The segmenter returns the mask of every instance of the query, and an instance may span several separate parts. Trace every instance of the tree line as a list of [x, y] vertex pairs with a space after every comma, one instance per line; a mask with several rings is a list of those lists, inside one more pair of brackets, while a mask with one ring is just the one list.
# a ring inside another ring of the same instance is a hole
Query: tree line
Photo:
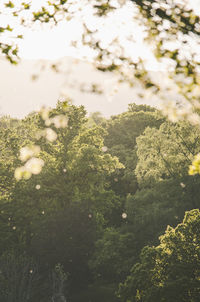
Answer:
[[[9, 302], [38, 301], [43, 302], [65, 298], [70, 301], [79, 302], [117, 302], [186, 301], [197, 302], [200, 294], [199, 257], [199, 235], [200, 225], [199, 200], [200, 182], [199, 175], [188, 176], [188, 167], [195, 154], [200, 151], [199, 130], [197, 126], [193, 126], [186, 121], [170, 122], [155, 108], [145, 105], [130, 104], [126, 112], [106, 119], [99, 113], [94, 113], [87, 117], [87, 113], [83, 106], [75, 106], [68, 102], [58, 102], [56, 107], [50, 111], [50, 118], [60, 115], [67, 115], [68, 125], [64, 128], [53, 127], [57, 134], [56, 141], [48, 141], [42, 136], [36, 134], [44, 129], [44, 121], [39, 113], [34, 112], [22, 119], [14, 119], [10, 117], [1, 117], [0, 122], [1, 141], [0, 174], [1, 181], [0, 212], [0, 294], [0, 301]], [[36, 145], [40, 146], [40, 157], [45, 163], [41, 173], [19, 181], [14, 178], [15, 169], [20, 165], [20, 147]]]

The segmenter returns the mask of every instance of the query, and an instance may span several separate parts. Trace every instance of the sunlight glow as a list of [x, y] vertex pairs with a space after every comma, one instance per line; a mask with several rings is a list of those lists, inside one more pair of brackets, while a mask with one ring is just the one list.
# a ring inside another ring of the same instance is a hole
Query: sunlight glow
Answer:
[[[13, 34], [23, 34], [23, 39], [17, 42], [19, 47], [19, 57], [27, 59], [46, 59], [53, 60], [68, 56], [81, 59], [86, 59], [87, 61], [91, 61], [94, 54], [93, 50], [87, 46], [82, 44], [82, 36], [83, 30], [82, 21], [86, 22], [88, 27], [92, 30], [98, 28], [98, 32], [96, 38], [101, 38], [101, 48], [108, 48], [117, 52], [116, 46], [112, 44], [112, 40], [117, 40], [124, 50], [126, 55], [130, 56], [135, 61], [142, 57], [146, 62], [150, 61], [151, 69], [156, 70], [159, 68], [151, 53], [151, 50], [144, 44], [143, 39], [145, 35], [144, 28], [133, 20], [137, 11], [132, 2], [127, 0], [125, 5], [121, 8], [119, 8], [107, 18], [98, 18], [94, 15], [90, 3], [84, 6], [82, 2], [77, 4], [81, 7], [81, 11], [78, 12], [76, 18], [72, 18], [70, 21], [64, 20], [60, 22], [55, 26], [34, 24], [34, 26], [25, 28], [20, 25], [14, 17], [14, 19], [6, 15], [1, 18], [1, 24], [11, 24], [14, 28]], [[37, 10], [48, 1], [40, 1], [38, 0], [31, 3], [32, 9]], [[16, 0], [15, 3], [20, 4], [21, 0]], [[73, 42], [77, 42], [76, 47], [73, 47]], [[27, 15], [29, 13], [27, 9]]]
[[[106, 18], [98, 18], [94, 16], [91, 2], [85, 1], [72, 1], [72, 9], [76, 10], [75, 16], [70, 20], [62, 20], [55, 26], [48, 24], [41, 25], [37, 22], [32, 26], [24, 28], [20, 25], [20, 21], [6, 13], [4, 6], [4, 1], [0, 3], [0, 10], [4, 12], [1, 15], [0, 26], [11, 24], [14, 29], [12, 33], [9, 33], [2, 38], [4, 43], [12, 39], [12, 35], [21, 33], [25, 38], [22, 40], [18, 41], [19, 49], [19, 57], [27, 59], [50, 59], [55, 60], [67, 56], [91, 61], [95, 51], [88, 47], [82, 44], [82, 37], [83, 29], [82, 22], [84, 21], [91, 30], [99, 28], [95, 38], [101, 39], [101, 47], [119, 52], [120, 50], [111, 42], [115, 40], [123, 47], [125, 55], [131, 56], [133, 61], [138, 61], [141, 57], [144, 61], [147, 68], [155, 71], [165, 69], [161, 63], [158, 63], [152, 54], [151, 48], [144, 43], [145, 32], [143, 26], [138, 24], [134, 19], [137, 14], [137, 10], [132, 1], [124, 1], [126, 4], [112, 13]], [[24, 16], [32, 13], [30, 11], [37, 10], [47, 3], [47, 0], [34, 0], [31, 4], [31, 10], [24, 11]], [[195, 11], [200, 6], [198, 0], [190, 0], [189, 3]], [[175, 49], [177, 41], [167, 46]], [[14, 0], [15, 5], [20, 5], [21, 0]], [[73, 42], [76, 42], [76, 47], [73, 46]]]

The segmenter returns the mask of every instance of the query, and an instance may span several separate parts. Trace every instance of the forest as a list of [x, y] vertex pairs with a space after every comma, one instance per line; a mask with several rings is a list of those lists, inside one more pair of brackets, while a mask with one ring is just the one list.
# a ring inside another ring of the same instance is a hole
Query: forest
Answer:
[[[97, 111], [88, 116], [83, 106], [75, 106], [70, 101], [60, 102], [49, 113], [50, 118], [60, 115], [69, 117], [67, 127], [57, 128], [53, 126], [58, 138], [52, 142], [36, 135], [46, 127], [40, 111], [31, 113], [23, 119], [16, 119], [6, 116], [0, 118], [1, 145], [0, 170], [1, 199], [0, 206], [0, 301], [35, 302], [58, 301], [87, 302], [108, 302], [163, 301], [170, 302], [185, 301], [198, 302], [200, 294], [200, 248], [200, 214], [199, 209], [200, 179], [199, 175], [188, 175], [188, 167], [195, 154], [200, 152], [200, 131], [186, 121], [172, 123], [155, 108], [145, 105], [130, 104], [126, 112], [106, 119]], [[20, 148], [36, 145], [40, 146], [39, 158], [45, 162], [41, 172], [18, 180], [14, 177], [15, 170], [21, 164]]]
[[[76, 106], [71, 96], [62, 92], [55, 101], [55, 106], [43, 107], [38, 111], [34, 110], [21, 119], [1, 114], [0, 121], [0, 302], [200, 302], [200, 296], [200, 132], [200, 7], [198, 1], [192, 0], [58, 0], [44, 1], [2, 0], [0, 4], [0, 59], [16, 65], [21, 61], [23, 41], [46, 28], [52, 32], [63, 25], [62, 38], [71, 37], [65, 56], [70, 56], [92, 65], [95, 71], [108, 76], [113, 82], [109, 84], [109, 98], [116, 93], [116, 88], [128, 84], [135, 92], [125, 112], [107, 117], [98, 112], [88, 113], [84, 106]], [[103, 95], [104, 88], [84, 71], [82, 85], [89, 77], [90, 85], [86, 87], [87, 93]], [[67, 60], [57, 61], [50, 66], [55, 73], [66, 75], [66, 90], [71, 87], [67, 81], [70, 76], [70, 70], [66, 68]], [[38, 47], [29, 38], [29, 52]], [[53, 45], [60, 43], [56, 36]], [[71, 84], [76, 85], [78, 80], [74, 78]], [[48, 81], [42, 89], [48, 90]], [[39, 77], [45, 67], [41, 66]], [[49, 55], [46, 47], [43, 54]], [[153, 106], [145, 105], [146, 100]]]

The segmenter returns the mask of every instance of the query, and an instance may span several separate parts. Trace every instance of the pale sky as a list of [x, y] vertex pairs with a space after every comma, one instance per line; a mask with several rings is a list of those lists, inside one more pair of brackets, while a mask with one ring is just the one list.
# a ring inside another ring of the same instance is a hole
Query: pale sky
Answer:
[[[31, 82], [31, 73], [36, 73], [36, 60], [44, 59], [47, 60], [56, 60], [63, 57], [67, 57], [80, 58], [87, 55], [89, 61], [92, 54], [87, 47], [81, 47], [81, 52], [70, 46], [71, 40], [81, 40], [82, 26], [79, 17], [68, 22], [64, 21], [60, 22], [58, 26], [51, 28], [44, 26], [40, 27], [36, 24], [33, 28], [26, 28], [21, 32], [21, 28], [6, 16], [1, 18], [0, 25], [11, 23], [15, 29], [14, 33], [23, 33], [24, 39], [19, 41], [19, 54], [23, 61], [19, 66], [11, 66], [6, 62], [0, 61], [0, 75], [1, 79], [0, 86], [0, 114], [10, 114], [11, 116], [22, 117], [30, 112], [34, 110], [39, 110], [42, 105], [55, 106], [60, 93], [64, 88], [65, 92], [72, 98], [75, 104], [84, 104], [89, 112], [96, 111], [100, 111], [107, 116], [121, 112], [126, 110], [128, 103], [135, 101], [134, 95], [134, 91], [126, 86], [121, 87], [118, 93], [113, 97], [112, 101], [108, 101], [106, 95], [83, 94], [78, 89], [71, 89], [68, 84], [64, 85], [62, 84], [71, 81], [76, 83], [86, 81], [86, 84], [93, 81], [99, 83], [104, 86], [105, 90], [113, 89], [112, 74], [109, 78], [100, 72], [95, 72], [87, 63], [82, 63], [77, 65], [73, 64], [71, 59], [65, 59], [63, 64], [67, 66], [71, 64], [73, 68], [68, 68], [69, 72], [62, 75], [55, 74], [49, 70], [41, 73], [37, 82]], [[99, 35], [103, 39], [104, 47], [115, 37], [119, 37], [120, 41], [126, 48], [136, 58], [141, 54], [145, 57], [149, 57], [149, 51], [142, 46], [142, 31], [140, 27], [136, 27], [130, 26], [132, 22], [134, 11], [130, 1], [127, 6], [119, 10], [102, 26], [99, 24], [100, 28]], [[86, 15], [91, 27], [96, 27], [96, 20], [89, 11], [86, 5], [82, 13], [84, 18]], [[124, 37], [127, 35], [134, 37], [138, 41], [134, 42], [127, 41]], [[42, 1], [34, 0], [33, 2], [35, 10], [37, 5], [41, 5]], [[124, 22], [119, 26], [119, 20], [124, 20]], [[82, 0], [78, 3], [84, 3]]]
[[[69, 57], [78, 58], [87, 57], [90, 62], [93, 52], [86, 47], [81, 47], [79, 51], [70, 45], [72, 40], [81, 41], [82, 27], [80, 20], [86, 18], [92, 28], [99, 26], [100, 29], [98, 34], [102, 41], [102, 46], [106, 48], [113, 38], [118, 37], [120, 44], [124, 46], [128, 54], [136, 60], [141, 56], [146, 62], [146, 67], [153, 71], [158, 71], [166, 69], [154, 59], [149, 48], [143, 44], [144, 33], [142, 27], [133, 22], [133, 18], [135, 10], [131, 1], [127, 1], [127, 4], [122, 8], [117, 10], [109, 19], [97, 21], [92, 14], [87, 5], [82, 4], [88, 0], [78, 0], [83, 7], [82, 12], [70, 21], [61, 21], [58, 26], [50, 28], [46, 25], [40, 26], [36, 23], [33, 28], [26, 28], [21, 32], [21, 28], [12, 20], [6, 15], [1, 15], [0, 26], [10, 23], [14, 27], [14, 31], [11, 35], [18, 32], [24, 34], [24, 39], [19, 42], [19, 55], [24, 60], [37, 60], [41, 59], [54, 60], [64, 57]], [[33, 110], [38, 110], [40, 106], [46, 104], [55, 105], [59, 95], [62, 85], [68, 77], [80, 82], [84, 78], [90, 80], [98, 81], [103, 85], [107, 79], [92, 71], [83, 64], [79, 67], [73, 67], [73, 72], [69, 70], [69, 75], [61, 76], [53, 75], [47, 72], [42, 75], [38, 82], [32, 83], [30, 79], [31, 72], [35, 73], [34, 68], [35, 64], [26, 62], [18, 67], [8, 67], [8, 64], [0, 60], [0, 76], [2, 80], [0, 83], [0, 113], [12, 114], [10, 115], [21, 117]], [[101, 111], [105, 114], [109, 115], [126, 110], [128, 103], [137, 100], [133, 90], [124, 87], [115, 95], [114, 99], [110, 104], [105, 98], [105, 96], [81, 95], [79, 91], [72, 90], [67, 87], [66, 89], [77, 104], [81, 100], [86, 106], [89, 111]], [[32, 0], [33, 10], [38, 8], [47, 0]], [[200, 0], [189, 0], [196, 11], [200, 12]], [[2, 7], [4, 1], [0, 1], [0, 11]], [[124, 21], [119, 23], [119, 19]], [[15, 0], [16, 3], [21, 0]]]
[[[131, 1], [128, 1], [124, 7], [118, 9], [107, 19], [94, 17], [90, 3], [89, 5], [87, 0], [82, 0], [78, 2], [81, 8], [81, 12], [76, 14], [77, 16], [69, 21], [61, 21], [58, 25], [51, 28], [47, 25], [34, 24], [33, 28], [22, 28], [14, 18], [14, 20], [7, 15], [2, 15], [0, 22], [0, 25], [11, 23], [14, 29], [13, 33], [23, 33], [24, 39], [18, 42], [19, 46], [19, 54], [21, 58], [30, 59], [57, 59], [61, 57], [68, 56], [76, 57], [80, 58], [86, 56], [89, 61], [92, 56], [92, 52], [88, 47], [80, 45], [80, 51], [74, 48], [70, 45], [71, 41], [76, 41], [80, 44], [83, 29], [82, 26], [82, 20], [88, 23], [91, 28], [98, 28], [98, 36], [102, 41], [102, 47], [108, 47], [109, 43], [115, 38], [118, 38], [120, 45], [123, 45], [126, 52], [136, 60], [140, 57], [151, 61], [151, 67], [154, 71], [158, 69], [157, 63], [153, 59], [149, 48], [145, 47], [143, 41], [144, 33], [142, 27], [135, 23], [133, 20], [136, 11]], [[44, 0], [33, 0], [32, 5], [35, 10], [47, 1]], [[16, 4], [21, 0], [15, 0]], [[73, 0], [73, 4], [78, 1]]]
[[[13, 117], [21, 118], [33, 111], [38, 110], [44, 105], [52, 107], [56, 105], [60, 93], [66, 80], [66, 76], [57, 74], [48, 69], [42, 73], [37, 81], [31, 81], [31, 76], [32, 72], [38, 69], [38, 62], [30, 60], [23, 60], [18, 66], [14, 66], [5, 61], [0, 61], [0, 115], [4, 115], [7, 114]], [[83, 93], [78, 89], [71, 89], [68, 85], [64, 85], [66, 93], [71, 97], [75, 105], [85, 105], [87, 112], [101, 111], [105, 117], [126, 111], [129, 103], [134, 102], [141, 104], [145, 102], [137, 97], [135, 89], [128, 87], [128, 85], [122, 85], [112, 100], [108, 100], [105, 94], [101, 95], [97, 95], [89, 93]], [[77, 83], [82, 83], [86, 73], [87, 75], [87, 83], [94, 81], [101, 84], [105, 84], [105, 88], [109, 88], [113, 85], [112, 80], [107, 77], [104, 73], [96, 71], [87, 63], [81, 63], [77, 65], [72, 63], [73, 69], [70, 75], [72, 82], [74, 78]], [[156, 105], [158, 104], [147, 98], [144, 100], [150, 105]], [[65, 59], [65, 64], [71, 65], [71, 59]]]
[[[82, 12], [70, 21], [61, 21], [56, 27], [48, 28], [50, 26], [42, 26], [36, 25], [33, 30], [26, 28], [28, 29], [23, 30], [24, 39], [20, 43], [20, 51], [19, 53], [22, 58], [31, 59], [55, 59], [66, 56], [79, 57], [86, 56], [90, 57], [92, 54], [87, 47], [81, 47], [81, 51], [79, 52], [74, 48], [70, 46], [71, 40], [81, 41], [82, 30], [81, 19], [86, 20], [93, 27], [99, 27], [99, 36], [102, 40], [105, 46], [105, 48], [114, 37], [118, 37], [120, 43], [127, 51], [130, 56], [131, 53], [135, 60], [140, 57], [150, 62], [149, 64], [151, 69], [156, 71], [161, 68], [155, 60], [154, 60], [149, 48], [143, 43], [144, 33], [142, 27], [133, 20], [136, 11], [132, 2], [128, 0], [125, 6], [115, 11], [107, 20], [102, 22], [93, 16], [93, 13], [91, 9], [91, 5], [87, 5], [88, 1], [86, 0], [82, 0], [78, 2], [82, 10]], [[186, 0], [192, 7], [196, 13], [200, 13], [200, 0]], [[33, 9], [39, 8], [44, 3], [48, 0], [34, 0], [32, 3]], [[130, 37], [135, 41], [130, 41], [128, 37]], [[15, 0], [15, 2], [20, 2], [20, 0]], [[77, 1], [75, 0], [71, 2], [77, 3]], [[83, 2], [86, 3], [84, 8]], [[15, 26], [15, 30], [17, 30], [17, 26]]]
[[[9, 16], [4, 8], [5, 0], [2, 1], [0, 1], [0, 11], [4, 12], [6, 13], [1, 14], [0, 25], [11, 24], [14, 29], [13, 33], [22, 33], [24, 37], [23, 41], [19, 41], [19, 56], [26, 59], [57, 59], [66, 56], [79, 57], [88, 56], [88, 58], [92, 56], [92, 54], [87, 47], [81, 47], [81, 51], [79, 52], [74, 48], [70, 46], [71, 41], [80, 41], [82, 36], [82, 20], [88, 23], [91, 28], [99, 28], [98, 36], [102, 39], [102, 42], [106, 48], [111, 40], [116, 37], [119, 39], [120, 44], [125, 46], [124, 47], [130, 56], [131, 54], [135, 60], [141, 56], [150, 66], [153, 71], [162, 68], [153, 58], [150, 49], [143, 43], [144, 33], [141, 25], [138, 25], [133, 19], [137, 12], [132, 2], [128, 0], [124, 1], [127, 3], [121, 8], [119, 8], [111, 15], [107, 19], [94, 17], [90, 2], [93, 1], [83, 0], [74, 0], [68, 1], [76, 7], [80, 8], [75, 17], [69, 21], [63, 20], [55, 27], [50, 28], [48, 24], [40, 26], [37, 22], [29, 28], [24, 29], [19, 24], [19, 20], [18, 20]], [[190, 4], [196, 13], [200, 13], [200, 0], [187, 0], [186, 2]], [[46, 0], [35, 0], [31, 2], [32, 10], [37, 10], [48, 1]], [[23, 0], [12, 0], [17, 5]], [[31, 12], [26, 9], [25, 16], [27, 16]], [[118, 0], [113, 0], [113, 3], [117, 3]], [[133, 41], [130, 41], [130, 36]]]

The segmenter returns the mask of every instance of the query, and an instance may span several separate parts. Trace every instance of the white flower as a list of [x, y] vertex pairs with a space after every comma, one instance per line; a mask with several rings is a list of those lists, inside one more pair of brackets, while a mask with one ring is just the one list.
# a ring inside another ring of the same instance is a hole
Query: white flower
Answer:
[[29, 147], [24, 147], [20, 149], [20, 154], [19, 158], [21, 161], [25, 161], [31, 157], [32, 156], [32, 152]]
[[23, 175], [23, 167], [19, 167], [17, 168], [16, 169], [14, 175], [16, 179], [17, 180], [18, 180], [22, 179]]
[[37, 184], [35, 188], [38, 190], [42, 187], [38, 184], [38, 186]]
[[170, 113], [169, 111], [168, 118], [171, 122], [175, 123], [179, 121], [179, 117], [177, 113], [177, 110], [176, 109], [172, 109]]
[[126, 2], [126, 0], [118, 0], [118, 1], [120, 5], [124, 5]]
[[36, 175], [40, 173], [42, 169], [42, 168], [44, 165], [44, 161], [41, 159], [33, 157], [34, 158], [32, 158], [28, 161], [26, 162], [25, 167], [26, 171], [27, 171], [31, 173]]
[[196, 113], [192, 113], [188, 115], [188, 121], [193, 125], [200, 125], [200, 116]]
[[38, 155], [40, 151], [40, 147], [36, 145], [32, 145], [34, 146], [27, 146], [20, 149], [20, 154], [19, 158], [21, 161], [25, 161], [34, 156], [37, 156]]
[[49, 115], [50, 109], [46, 107], [42, 107], [40, 111], [40, 114], [43, 120], [47, 120], [49, 117]]
[[59, 116], [55, 116], [52, 120], [56, 128], [63, 128], [67, 127], [68, 123], [68, 120], [66, 116], [64, 115], [57, 115]]
[[48, 119], [45, 120], [45, 124], [46, 126], [50, 126], [52, 122], [52, 120], [48, 118]]
[[24, 166], [16, 168], [14, 175], [16, 180], [18, 181], [22, 179], [22, 178], [27, 179], [29, 179], [30, 178], [32, 174], [31, 172], [26, 170]]
[[56, 132], [50, 128], [46, 128], [45, 132], [45, 136], [48, 141], [52, 142], [56, 140], [57, 136]]
[[198, 100], [194, 100], [193, 103], [194, 107], [198, 109], [200, 109], [200, 102]]
[[177, 114], [180, 118], [180, 120], [186, 119], [188, 115], [188, 108], [182, 108], [177, 110]]

